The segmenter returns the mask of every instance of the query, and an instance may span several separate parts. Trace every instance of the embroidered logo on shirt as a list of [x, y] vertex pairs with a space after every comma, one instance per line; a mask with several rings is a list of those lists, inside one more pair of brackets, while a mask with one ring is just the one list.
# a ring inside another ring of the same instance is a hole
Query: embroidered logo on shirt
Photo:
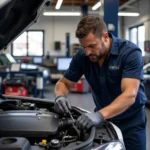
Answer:
[[109, 66], [109, 69], [112, 70], [119, 70], [120, 67], [118, 66]]

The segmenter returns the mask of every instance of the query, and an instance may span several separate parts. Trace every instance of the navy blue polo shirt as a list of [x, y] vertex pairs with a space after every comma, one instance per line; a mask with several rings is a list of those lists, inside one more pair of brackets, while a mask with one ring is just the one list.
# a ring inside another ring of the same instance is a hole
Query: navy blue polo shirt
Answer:
[[141, 50], [134, 44], [127, 40], [115, 37], [111, 34], [108, 35], [112, 38], [112, 43], [110, 51], [103, 64], [101, 68], [97, 62], [91, 62], [90, 60], [81, 49], [79, 49], [73, 58], [67, 71], [65, 72], [64, 77], [71, 81], [76, 82], [80, 79], [83, 74], [86, 78], [92, 89], [92, 93], [94, 101], [96, 106], [96, 110], [99, 110], [110, 104], [116, 98], [122, 93], [121, 88], [121, 82], [122, 78], [136, 78], [140, 80], [140, 84], [135, 103], [126, 110], [126, 111], [119, 115], [113, 118], [115, 120], [128, 118], [135, 114], [138, 110], [142, 108], [146, 101], [145, 88], [144, 90], [143, 79], [143, 63]]

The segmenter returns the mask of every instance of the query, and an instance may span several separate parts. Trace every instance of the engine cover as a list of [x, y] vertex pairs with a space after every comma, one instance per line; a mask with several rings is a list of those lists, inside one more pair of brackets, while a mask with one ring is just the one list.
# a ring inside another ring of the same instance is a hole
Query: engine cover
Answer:
[[50, 135], [54, 135], [58, 131], [59, 123], [59, 118], [57, 114], [51, 112], [41, 111], [6, 111], [4, 112], [0, 112], [0, 137], [7, 136], [14, 136], [33, 137], [47, 137]]

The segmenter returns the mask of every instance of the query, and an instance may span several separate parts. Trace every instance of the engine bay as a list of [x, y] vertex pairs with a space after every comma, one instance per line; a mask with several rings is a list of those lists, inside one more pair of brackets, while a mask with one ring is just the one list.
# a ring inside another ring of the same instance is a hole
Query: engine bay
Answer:
[[14, 98], [6, 97], [8, 98], [2, 96], [0, 100], [0, 150], [47, 150], [45, 149], [52, 150], [75, 150], [80, 149], [84, 150], [93, 149], [104, 145], [113, 141], [119, 141], [119, 138], [114, 128], [110, 122], [105, 122], [96, 127], [92, 127], [90, 130], [78, 129], [76, 126], [74, 121], [83, 113], [85, 113], [85, 111], [81, 109], [76, 107], [72, 107], [71, 114], [74, 119], [73, 120], [69, 114], [66, 115], [62, 114], [57, 114], [54, 110], [54, 103], [47, 100], [31, 98]]
[[50, 112], [40, 111], [26, 110], [28, 111], [10, 111], [1, 113], [0, 118], [1, 122], [0, 127], [0, 129], [4, 129], [3, 130], [1, 133], [2, 136], [17, 136], [34, 137], [40, 137], [38, 136], [44, 137], [48, 137], [48, 136], [56, 134], [58, 131], [59, 119], [57, 114]]

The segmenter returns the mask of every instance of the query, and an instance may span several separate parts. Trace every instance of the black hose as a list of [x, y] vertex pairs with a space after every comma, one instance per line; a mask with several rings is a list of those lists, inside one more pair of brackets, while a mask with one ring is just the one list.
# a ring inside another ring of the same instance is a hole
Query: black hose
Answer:
[[59, 129], [62, 129], [67, 127], [68, 126], [72, 125], [73, 128], [76, 132], [78, 136], [79, 139], [80, 135], [80, 134], [78, 130], [74, 124], [73, 120], [72, 119], [69, 119], [65, 120], [60, 120], [59, 123]]
[[67, 127], [68, 126], [72, 125], [73, 123], [74, 122], [70, 119], [66, 119], [64, 120], [60, 120], [59, 123], [59, 129], [62, 129]]
[[77, 150], [82, 149], [87, 146], [90, 145], [92, 144], [90, 143], [93, 143], [95, 135], [96, 129], [96, 128], [97, 127], [93, 126], [90, 133], [90, 137], [84, 142], [83, 142], [80, 144], [76, 146], [69, 148], [65, 147], [60, 149], [61, 150]]

